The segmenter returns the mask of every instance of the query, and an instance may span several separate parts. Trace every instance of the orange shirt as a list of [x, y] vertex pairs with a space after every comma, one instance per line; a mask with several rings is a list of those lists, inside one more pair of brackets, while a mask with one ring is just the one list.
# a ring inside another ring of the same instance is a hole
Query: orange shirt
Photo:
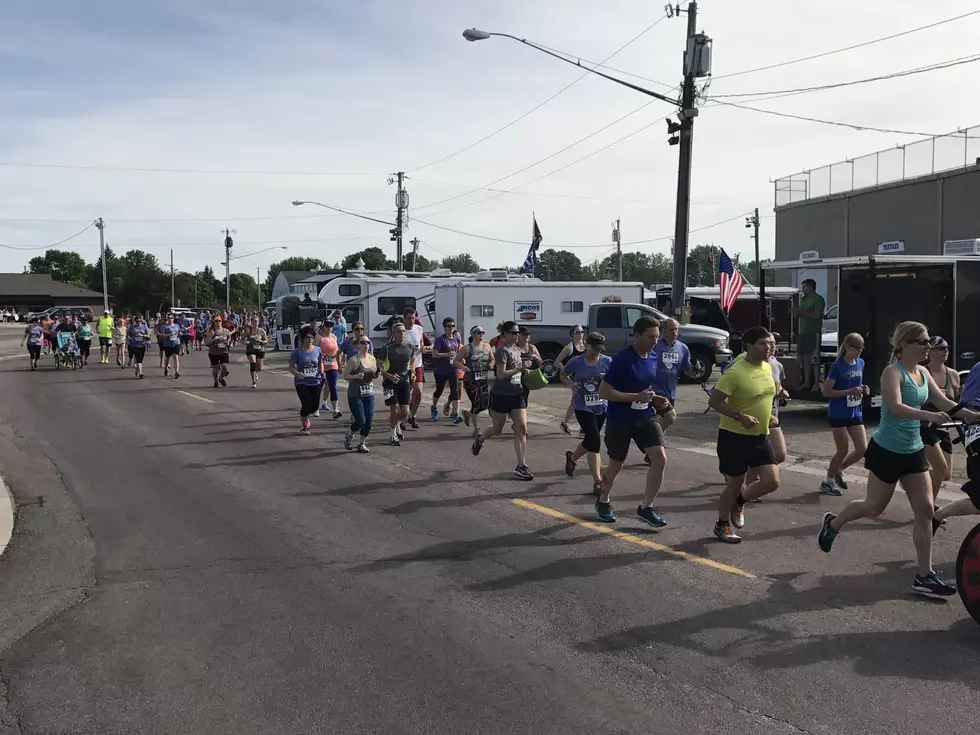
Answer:
[[338, 370], [338, 360], [339, 348], [336, 336], [332, 334], [320, 337], [319, 347], [324, 358], [325, 370]]

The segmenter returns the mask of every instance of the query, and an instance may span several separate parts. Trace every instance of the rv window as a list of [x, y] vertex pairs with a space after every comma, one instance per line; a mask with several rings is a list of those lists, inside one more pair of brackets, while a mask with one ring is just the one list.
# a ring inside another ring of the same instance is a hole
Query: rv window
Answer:
[[578, 313], [584, 311], [584, 304], [580, 301], [563, 301], [561, 304], [561, 313]]
[[475, 317], [479, 318], [486, 317], [494, 317], [494, 309], [493, 305], [471, 305], [470, 313], [471, 317]]
[[405, 308], [409, 307], [416, 308], [416, 299], [412, 297], [394, 296], [396, 297], [378, 297], [378, 314], [385, 316], [402, 315]]
[[338, 292], [341, 297], [356, 297], [361, 295], [361, 285], [357, 284], [343, 284], [339, 286]]
[[599, 331], [607, 329], [618, 329], [623, 327], [622, 317], [623, 311], [622, 307], [618, 306], [603, 306], [598, 309], [595, 328]]

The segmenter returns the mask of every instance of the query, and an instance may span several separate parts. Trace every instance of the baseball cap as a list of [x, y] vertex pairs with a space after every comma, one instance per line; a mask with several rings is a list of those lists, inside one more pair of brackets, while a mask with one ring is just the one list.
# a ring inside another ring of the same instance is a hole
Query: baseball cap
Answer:
[[940, 336], [933, 336], [930, 340], [930, 350], [948, 348], [949, 346], [948, 342], [944, 338]]

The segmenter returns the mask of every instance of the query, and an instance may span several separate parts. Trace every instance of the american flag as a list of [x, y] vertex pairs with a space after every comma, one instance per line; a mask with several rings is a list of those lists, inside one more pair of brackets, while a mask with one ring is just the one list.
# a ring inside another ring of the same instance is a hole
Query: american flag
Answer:
[[730, 312], [742, 289], [744, 281], [738, 268], [722, 248], [719, 261], [719, 277], [720, 305], [726, 314]]
[[533, 216], [532, 241], [527, 255], [522, 267], [522, 273], [533, 273], [537, 263], [537, 252], [543, 239], [539, 228], [536, 221], [536, 217]]

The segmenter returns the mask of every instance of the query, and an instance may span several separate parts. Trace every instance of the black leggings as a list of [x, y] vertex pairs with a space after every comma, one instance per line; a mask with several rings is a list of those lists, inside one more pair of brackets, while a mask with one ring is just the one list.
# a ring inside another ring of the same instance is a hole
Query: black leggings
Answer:
[[601, 441], [600, 434], [606, 418], [605, 414], [597, 414], [587, 411], [575, 410], [575, 416], [584, 433], [584, 437], [582, 443], [587, 452], [598, 453], [601, 449]]
[[433, 395], [433, 404], [437, 403], [442, 396], [447, 383], [449, 387], [449, 401], [458, 401], [460, 397], [459, 392], [459, 386], [458, 373], [454, 372], [450, 374], [439, 374], [437, 372], [434, 376], [435, 384], [435, 389]]
[[30, 357], [33, 361], [37, 361], [40, 357], [41, 353], [41, 344], [34, 345], [28, 344], [27, 347]]
[[301, 404], [300, 417], [306, 418], [316, 412], [320, 407], [319, 402], [322, 389], [322, 384], [313, 386], [300, 384], [296, 384], [295, 388]]
[[77, 344], [79, 348], [81, 357], [86, 359], [90, 357], [91, 344], [91, 340], [77, 340]]

